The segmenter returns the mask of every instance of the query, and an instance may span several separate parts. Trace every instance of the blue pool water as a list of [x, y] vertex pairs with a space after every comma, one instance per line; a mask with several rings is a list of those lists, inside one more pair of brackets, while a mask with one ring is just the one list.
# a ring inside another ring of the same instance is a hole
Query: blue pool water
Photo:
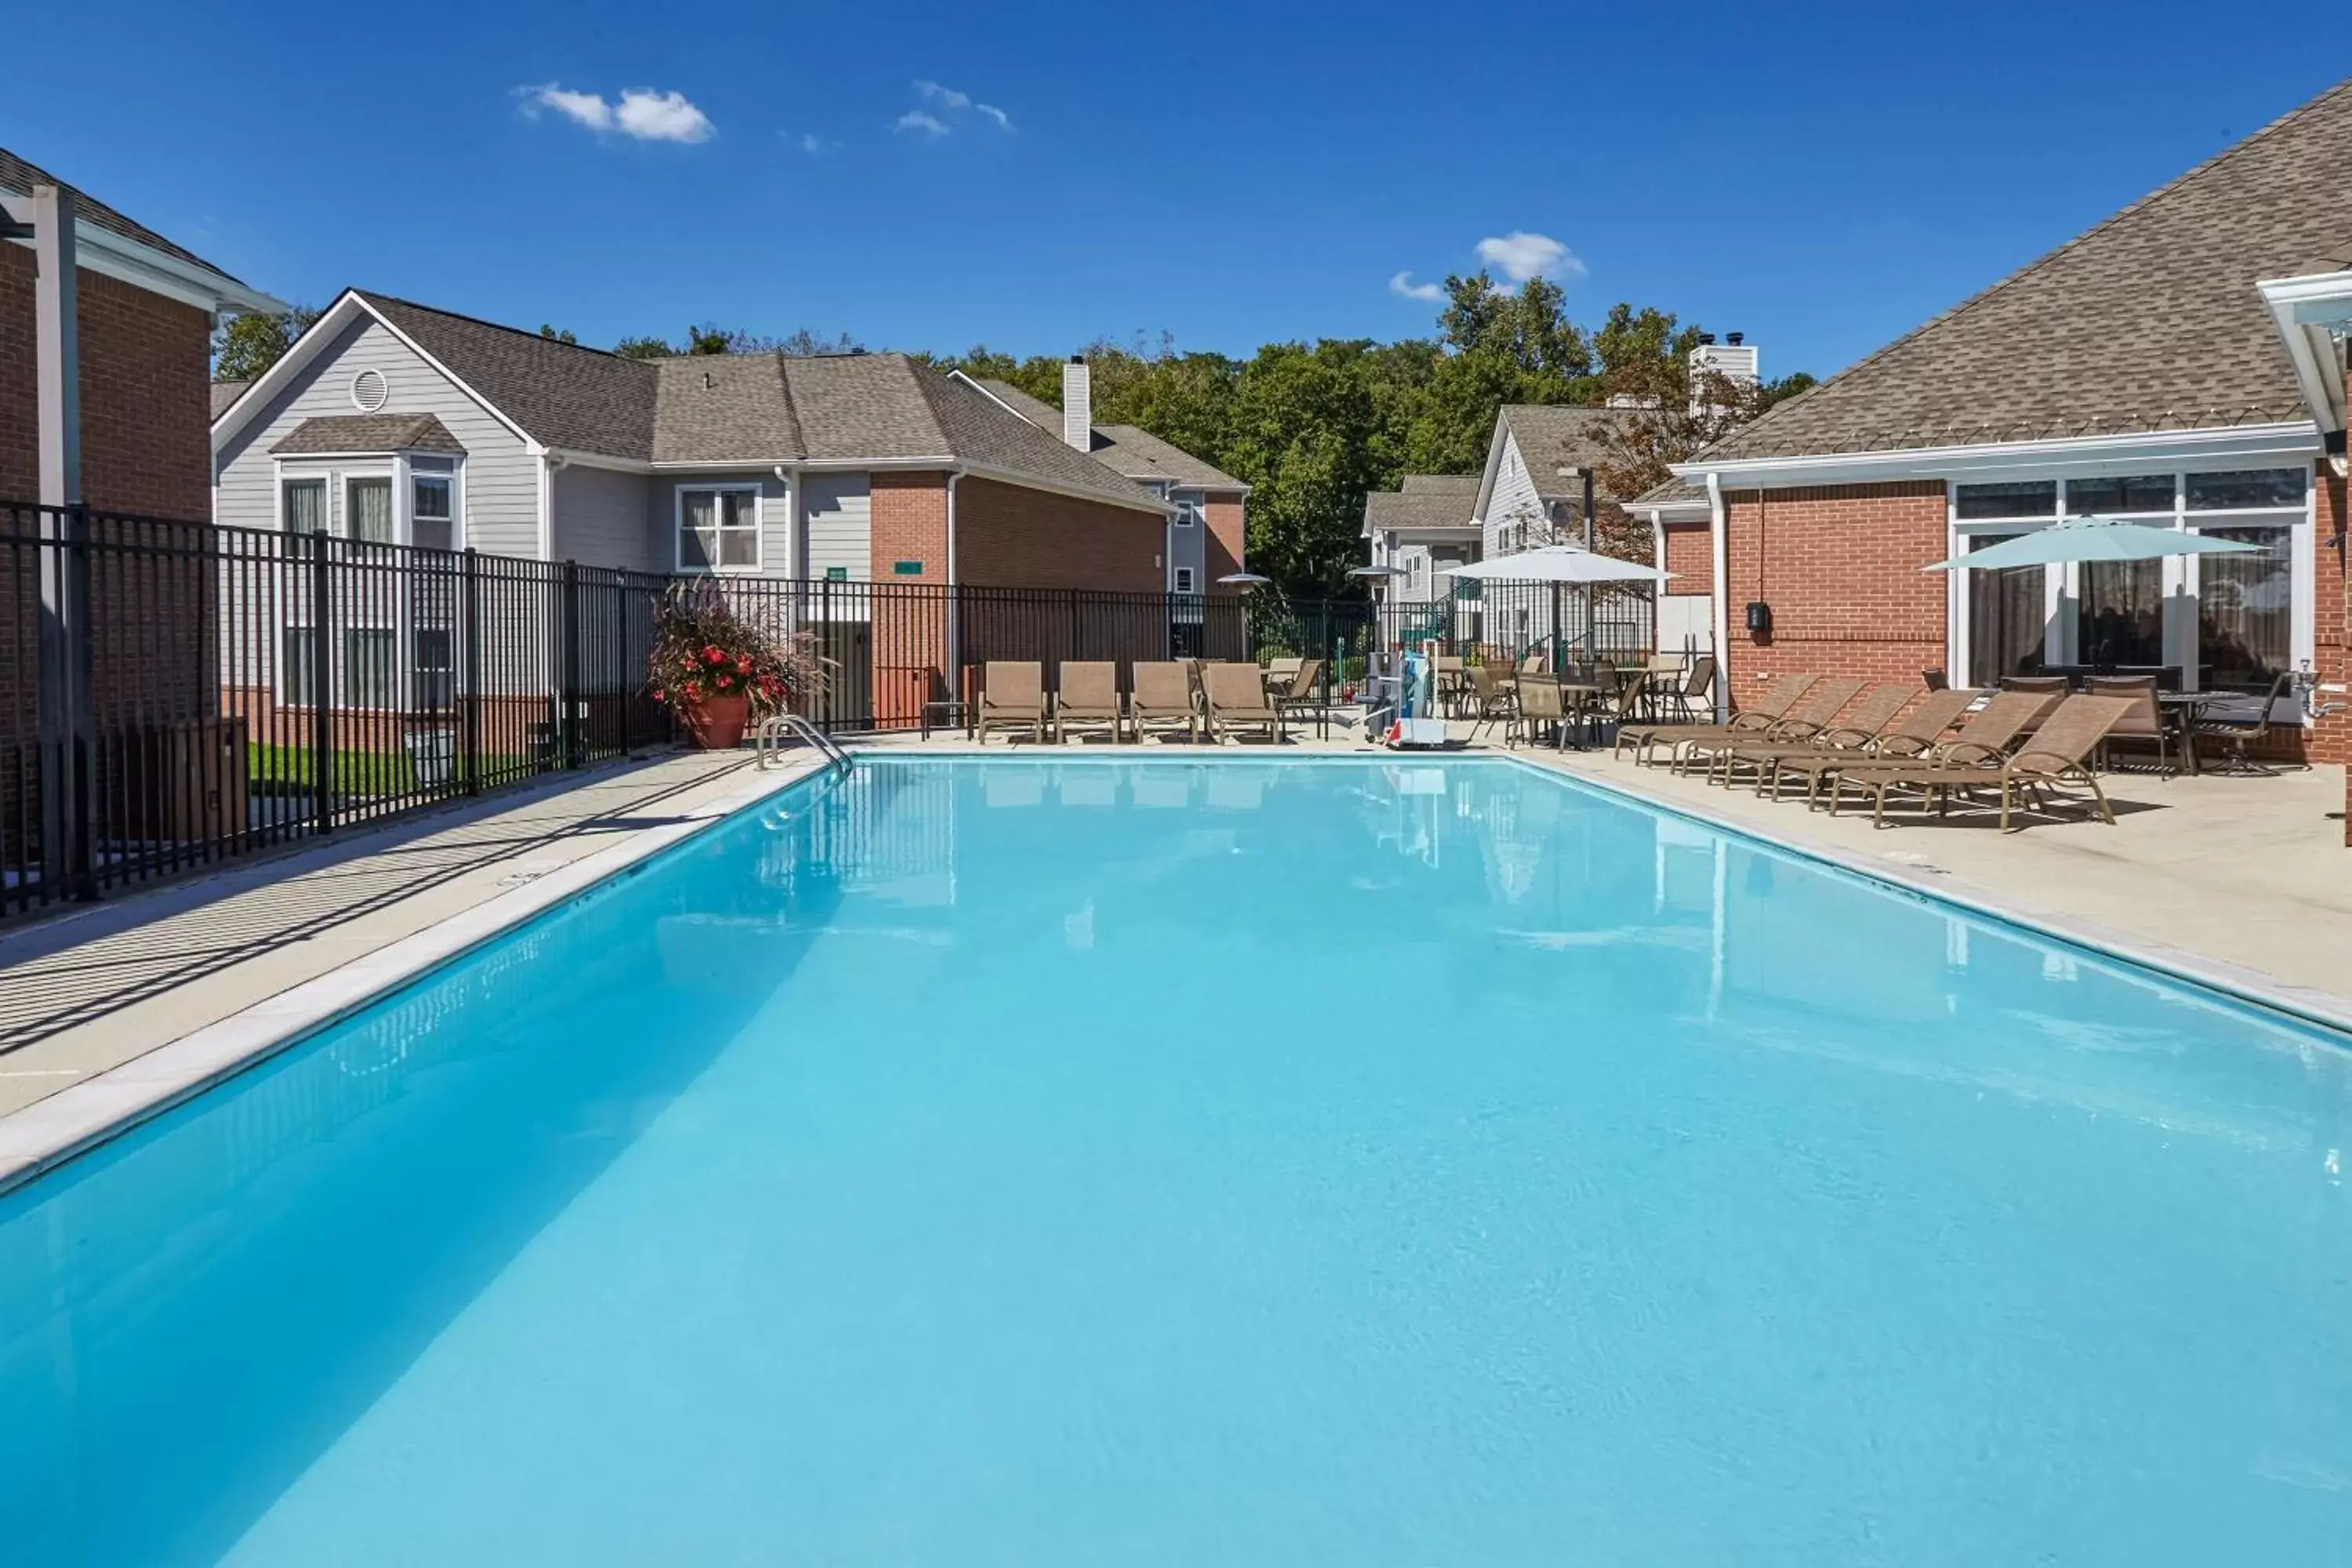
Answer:
[[787, 795], [0, 1203], [0, 1562], [45, 1563], [2321, 1564], [2352, 1554], [2352, 1217], [2338, 1172], [2352, 1102], [2341, 1041], [1515, 766], [1153, 761], [882, 762]]

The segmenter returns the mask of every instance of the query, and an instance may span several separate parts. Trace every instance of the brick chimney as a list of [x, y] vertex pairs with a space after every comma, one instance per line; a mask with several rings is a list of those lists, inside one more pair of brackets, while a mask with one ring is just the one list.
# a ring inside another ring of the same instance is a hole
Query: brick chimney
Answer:
[[1090, 370], [1083, 355], [1072, 355], [1063, 370], [1063, 438], [1067, 446], [1082, 453], [1091, 451], [1092, 433]]

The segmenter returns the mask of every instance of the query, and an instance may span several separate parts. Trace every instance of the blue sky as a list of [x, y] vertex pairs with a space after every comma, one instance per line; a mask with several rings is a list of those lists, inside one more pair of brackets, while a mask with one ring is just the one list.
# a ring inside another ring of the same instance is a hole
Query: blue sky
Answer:
[[765, 332], [849, 330], [871, 346], [1061, 353], [1104, 334], [1242, 353], [1268, 339], [1424, 334], [1433, 308], [1401, 290], [1495, 258], [1559, 275], [1580, 319], [1625, 297], [1760, 342], [1768, 375], [1847, 363], [2330, 85], [2347, 64], [2185, 5], [1493, 5], [1454, 12], [1434, 5], [598, 5], [212, 7], [126, 0], [14, 7], [10, 55], [71, 68], [16, 71], [0, 102], [0, 143], [91, 191], [261, 288], [314, 303], [353, 283], [528, 327], [552, 321], [595, 344], [709, 319]]

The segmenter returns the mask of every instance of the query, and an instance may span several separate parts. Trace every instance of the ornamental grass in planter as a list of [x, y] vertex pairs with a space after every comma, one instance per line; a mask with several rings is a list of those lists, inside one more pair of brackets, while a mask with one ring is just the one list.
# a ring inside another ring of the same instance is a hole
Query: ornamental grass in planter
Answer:
[[807, 632], [771, 633], [747, 619], [730, 600], [722, 582], [708, 579], [675, 583], [666, 591], [657, 608], [648, 667], [647, 694], [671, 709], [697, 747], [731, 749], [753, 721], [814, 700], [824, 689], [825, 664]]

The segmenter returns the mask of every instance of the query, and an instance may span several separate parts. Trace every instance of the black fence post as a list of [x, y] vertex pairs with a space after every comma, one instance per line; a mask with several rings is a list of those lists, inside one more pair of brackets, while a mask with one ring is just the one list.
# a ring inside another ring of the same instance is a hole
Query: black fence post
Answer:
[[575, 560], [566, 559], [562, 567], [562, 637], [561, 682], [562, 767], [574, 770], [585, 764], [585, 750], [581, 721], [581, 614], [579, 568]]
[[481, 792], [480, 724], [481, 700], [480, 664], [481, 619], [479, 610], [479, 552], [470, 544], [464, 550], [461, 585], [461, 616], [464, 631], [461, 698], [463, 702], [462, 742], [467, 795], [478, 795]]
[[312, 815], [314, 830], [323, 836], [332, 831], [334, 808], [332, 733], [332, 664], [331, 535], [321, 531], [310, 535], [311, 573], [310, 594], [313, 624], [310, 659]]

